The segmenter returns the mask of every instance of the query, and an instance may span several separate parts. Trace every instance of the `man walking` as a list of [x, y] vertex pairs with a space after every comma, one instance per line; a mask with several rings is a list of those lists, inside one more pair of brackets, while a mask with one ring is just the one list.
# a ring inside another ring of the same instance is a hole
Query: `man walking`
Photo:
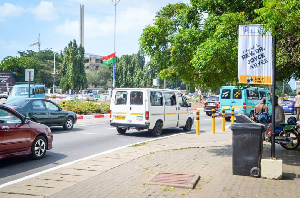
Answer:
[[297, 94], [294, 99], [295, 103], [294, 108], [296, 108], [297, 112], [297, 118], [296, 116], [297, 120], [298, 121], [299, 121], [300, 109], [300, 92], [298, 92], [298, 96]]

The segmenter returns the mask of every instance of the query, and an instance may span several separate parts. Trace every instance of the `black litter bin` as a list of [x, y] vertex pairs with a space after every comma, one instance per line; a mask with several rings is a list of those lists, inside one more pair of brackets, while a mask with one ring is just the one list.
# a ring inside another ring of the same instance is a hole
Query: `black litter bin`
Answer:
[[233, 175], [240, 175], [258, 177], [260, 176], [260, 164], [262, 152], [262, 133], [264, 129], [263, 125], [255, 123], [238, 123], [231, 125], [231, 129], [233, 133], [232, 136], [232, 165]]

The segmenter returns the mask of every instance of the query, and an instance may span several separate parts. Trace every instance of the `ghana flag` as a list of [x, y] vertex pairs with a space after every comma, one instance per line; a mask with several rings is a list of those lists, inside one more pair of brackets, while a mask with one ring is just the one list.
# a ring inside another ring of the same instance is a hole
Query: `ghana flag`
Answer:
[[103, 64], [104, 65], [109, 65], [115, 62], [116, 59], [115, 54], [115, 53], [113, 53], [107, 56], [105, 56], [102, 58]]

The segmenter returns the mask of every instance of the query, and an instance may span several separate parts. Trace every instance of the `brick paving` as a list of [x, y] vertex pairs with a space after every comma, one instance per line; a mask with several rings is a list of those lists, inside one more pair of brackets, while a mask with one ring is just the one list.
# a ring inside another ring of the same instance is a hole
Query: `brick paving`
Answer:
[[[111, 153], [108, 153], [58, 169], [13, 185], [0, 189], [0, 197], [33, 197], [64, 198], [68, 197], [77, 198], [83, 198], [87, 197], [96, 198], [104, 198], [109, 197], [116, 198], [133, 197], [142, 198], [146, 197], [173, 198], [182, 197], [186, 198], [201, 197], [285, 197], [294, 198], [299, 197], [300, 189], [300, 158], [299, 151], [288, 151], [276, 144], [276, 157], [283, 160], [283, 176], [282, 180], [272, 180], [261, 178], [255, 178], [248, 176], [238, 176], [232, 174], [232, 135], [231, 130], [227, 128], [225, 133], [218, 129], [214, 135], [209, 132], [202, 133], [198, 136], [193, 133], [185, 133], [118, 150]], [[193, 190], [184, 188], [160, 185], [147, 184], [157, 173], [168, 173], [199, 174], [201, 178]], [[270, 143], [264, 143], [263, 158], [266, 159], [270, 157]]]

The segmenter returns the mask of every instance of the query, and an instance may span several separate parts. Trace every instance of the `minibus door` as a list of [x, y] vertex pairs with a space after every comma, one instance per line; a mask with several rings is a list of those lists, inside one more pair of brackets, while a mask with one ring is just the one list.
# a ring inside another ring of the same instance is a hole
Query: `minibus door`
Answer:
[[165, 104], [165, 113], [164, 128], [178, 127], [178, 110], [176, 98], [175, 92], [164, 92]]

